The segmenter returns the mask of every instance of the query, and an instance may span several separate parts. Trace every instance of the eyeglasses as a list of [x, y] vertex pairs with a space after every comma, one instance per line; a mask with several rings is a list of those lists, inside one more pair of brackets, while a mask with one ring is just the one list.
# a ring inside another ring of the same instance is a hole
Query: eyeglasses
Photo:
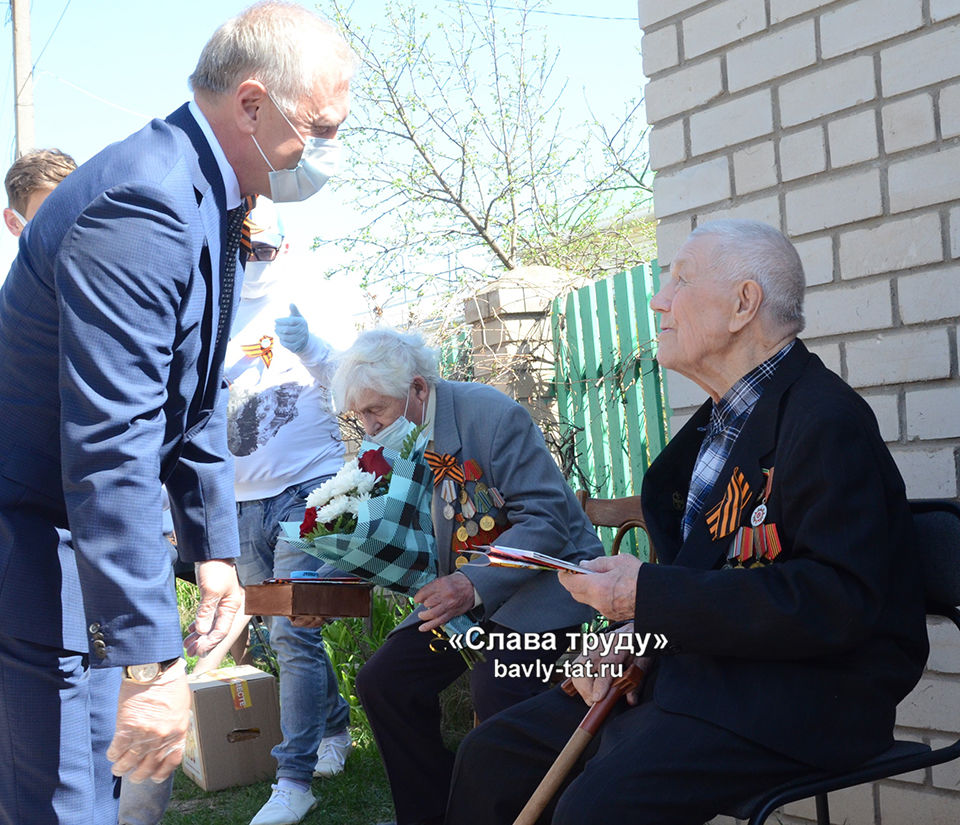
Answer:
[[271, 262], [275, 260], [279, 251], [278, 247], [273, 246], [266, 244], [253, 243], [248, 260], [263, 262]]

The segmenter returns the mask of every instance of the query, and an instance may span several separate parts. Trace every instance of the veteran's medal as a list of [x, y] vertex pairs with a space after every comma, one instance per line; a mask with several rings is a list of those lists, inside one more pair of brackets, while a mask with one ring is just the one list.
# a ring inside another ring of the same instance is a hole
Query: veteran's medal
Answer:
[[760, 503], [754, 510], [751, 517], [751, 524], [753, 527], [757, 527], [763, 523], [766, 517], [767, 511], [766, 505], [764, 503]]

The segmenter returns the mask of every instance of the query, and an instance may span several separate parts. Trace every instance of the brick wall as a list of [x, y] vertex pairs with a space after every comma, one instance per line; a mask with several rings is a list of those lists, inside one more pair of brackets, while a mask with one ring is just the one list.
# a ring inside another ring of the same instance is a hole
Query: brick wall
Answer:
[[[960, 472], [960, 392], [957, 334], [960, 294], [960, 0], [638, 0], [644, 67], [650, 80], [645, 89], [652, 167], [657, 170], [654, 193], [660, 262], [666, 265], [694, 225], [718, 217], [751, 217], [777, 225], [796, 242], [808, 274], [806, 343], [870, 401], [913, 497], [956, 497]], [[676, 428], [705, 396], [698, 386], [671, 374], [667, 379]]]
[[[713, 218], [748, 217], [776, 225], [794, 240], [804, 262], [808, 282], [806, 343], [870, 402], [912, 497], [958, 497], [960, 472], [960, 389], [958, 335], [960, 308], [960, 0], [638, 0], [650, 135], [660, 263], [666, 267], [692, 227]], [[952, 764], [831, 795], [832, 821], [854, 825], [944, 825], [960, 821], [960, 766]], [[940, 623], [930, 626], [932, 653], [924, 679], [900, 707], [898, 736], [942, 744], [960, 734], [960, 645]], [[667, 373], [674, 431], [706, 396], [694, 383]], [[788, 806], [779, 819], [786, 825], [815, 819], [811, 800]]]

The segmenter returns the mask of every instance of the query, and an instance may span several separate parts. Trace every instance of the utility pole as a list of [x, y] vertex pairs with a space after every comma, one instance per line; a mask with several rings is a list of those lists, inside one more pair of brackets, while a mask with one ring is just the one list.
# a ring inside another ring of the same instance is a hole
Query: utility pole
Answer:
[[30, 31], [30, 9], [29, 0], [10, 0], [13, 28], [14, 74], [15, 96], [16, 156], [17, 158], [34, 148], [34, 121], [33, 88]]

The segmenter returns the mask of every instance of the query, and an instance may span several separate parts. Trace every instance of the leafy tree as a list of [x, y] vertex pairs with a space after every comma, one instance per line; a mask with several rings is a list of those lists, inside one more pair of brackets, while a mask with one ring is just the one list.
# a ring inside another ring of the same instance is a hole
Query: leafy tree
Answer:
[[[348, 37], [361, 61], [353, 88], [352, 109], [345, 135], [351, 146], [356, 209], [365, 219], [356, 234], [336, 242], [351, 253], [368, 286], [390, 278], [393, 287], [418, 293], [445, 277], [449, 293], [522, 265], [542, 264], [587, 277], [630, 267], [652, 256], [652, 222], [644, 219], [651, 195], [640, 100], [627, 101], [618, 123], [604, 123], [594, 117], [585, 101], [576, 137], [565, 133], [562, 104], [569, 99], [565, 85], [554, 77], [557, 54], [532, 24], [532, 16], [545, 5], [539, 0], [511, 0], [516, 12], [503, 13], [494, 0], [457, 0], [431, 18], [411, 0], [388, 0], [382, 23], [372, 30], [355, 22], [342, 0], [327, 0], [323, 8]], [[453, 251], [460, 265], [437, 273]]]

